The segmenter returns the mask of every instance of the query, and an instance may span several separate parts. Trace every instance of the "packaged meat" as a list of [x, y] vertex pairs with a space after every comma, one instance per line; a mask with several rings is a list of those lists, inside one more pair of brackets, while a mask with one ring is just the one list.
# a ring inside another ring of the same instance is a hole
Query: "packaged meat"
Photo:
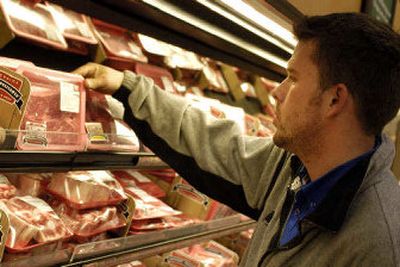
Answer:
[[17, 144], [17, 148], [21, 150], [50, 150], [73, 151], [80, 151], [84, 150], [86, 143], [86, 136], [84, 127], [85, 109], [85, 98], [86, 96], [82, 77], [78, 75], [36, 67], [20, 66], [17, 71], [29, 79], [31, 83], [31, 92], [30, 97], [24, 117], [21, 124], [21, 132], [18, 137]]
[[16, 252], [25, 251], [43, 244], [65, 239], [70, 237], [72, 234], [66, 227], [62, 221], [46, 202], [38, 198], [27, 196], [22, 197], [15, 197], [11, 199], [0, 201], [0, 208], [4, 210], [8, 215], [10, 220], [10, 230], [7, 238], [6, 245], [7, 250], [11, 252]]
[[18, 195], [20, 196], [31, 195], [29, 196], [39, 197], [44, 196], [46, 186], [50, 180], [51, 174], [47, 173], [21, 173], [17, 174], [8, 174], [6, 175], [12, 184], [16, 186], [18, 191]]
[[140, 261], [134, 260], [136, 261], [132, 261], [128, 263], [120, 264], [113, 267], [146, 267], [146, 265]]
[[9, 149], [14, 149], [19, 130], [27, 108], [31, 90], [30, 84], [27, 78], [6, 67], [0, 67], [0, 108], [1, 112], [0, 121], [0, 149], [4, 150]]
[[104, 54], [102, 58], [98, 58], [95, 60], [104, 63], [102, 64], [108, 65], [114, 68], [122, 70], [127, 69], [133, 69], [135, 62], [147, 62], [147, 58], [144, 55], [139, 45], [135, 41], [132, 34], [125, 29], [119, 27], [96, 19], [92, 19], [95, 31], [95, 34], [100, 41], [104, 48], [103, 50]]
[[0, 55], [0, 66], [9, 68], [10, 69], [14, 71], [16, 71], [19, 66], [22, 65], [34, 66], [34, 64], [32, 62], [18, 59], [6, 57], [1, 57]]
[[181, 211], [175, 210], [160, 200], [150, 195], [144, 191], [137, 187], [126, 187], [125, 190], [129, 195], [131, 195], [134, 200], [135, 204], [135, 211], [133, 216], [133, 220], [139, 220], [157, 218], [168, 216], [178, 215], [182, 213]]
[[88, 89], [86, 105], [86, 123], [85, 123], [89, 141], [87, 148], [90, 150], [107, 150], [128, 151], [135, 152], [139, 151], [140, 146], [138, 138], [132, 129], [122, 120], [124, 109], [121, 103], [112, 97]]
[[89, 25], [88, 18], [84, 15], [51, 3], [46, 1], [46, 4], [49, 8], [58, 27], [62, 33], [65, 38], [68, 45], [68, 51], [84, 55], [89, 54], [89, 45], [96, 45], [98, 42], [93, 33]]
[[166, 193], [155, 183], [143, 174], [137, 171], [129, 170], [125, 170], [127, 171], [112, 171], [113, 174], [116, 179], [120, 182], [123, 187], [132, 187], [136, 186], [145, 191], [149, 194], [157, 198], [162, 198], [166, 196]]
[[16, 189], [9, 181], [5, 175], [1, 174], [0, 175], [0, 199], [8, 199], [14, 197], [16, 194]]
[[200, 220], [192, 219], [182, 214], [180, 215], [172, 216], [168, 216], [160, 218], [149, 219], [139, 220], [133, 220], [131, 223], [130, 231], [134, 233], [140, 231], [142, 232], [147, 231], [153, 231], [166, 229], [171, 228], [181, 227], [193, 224], [199, 222], [200, 222]]
[[166, 56], [168, 56], [173, 53], [173, 46], [169, 44], [148, 36], [141, 34], [137, 34], [137, 37], [139, 42], [151, 64], [154, 64], [160, 66], [165, 66], [164, 60]]
[[238, 258], [237, 254], [222, 246], [213, 241], [211, 241], [204, 244], [199, 244], [188, 247], [187, 248], [179, 249], [163, 255], [163, 259], [167, 266], [186, 266], [209, 267], [238, 267]]
[[202, 89], [206, 89], [218, 92], [224, 93], [228, 93], [229, 91], [228, 86], [226, 82], [223, 77], [222, 73], [219, 69], [217, 63], [210, 60], [204, 57], [202, 63], [203, 62], [204, 66], [202, 69], [201, 73], [198, 77], [197, 83], [198, 87]]
[[63, 50], [67, 48], [67, 44], [62, 34], [59, 30], [48, 8], [42, 4], [29, 3], [28, 1], [14, 0], [1, 0], [1, 7], [7, 26], [13, 34], [17, 36], [39, 44], [56, 48]]
[[118, 212], [117, 207], [113, 206], [110, 206], [94, 209], [77, 210], [69, 207], [64, 203], [58, 201], [54, 201], [51, 205], [55, 211], [63, 221], [67, 227], [74, 235], [78, 240], [94, 236], [104, 232], [122, 227], [126, 225], [126, 221], [122, 214]]
[[142, 63], [137, 63], [136, 62], [134, 71], [138, 74], [140, 74], [148, 77], [152, 79], [156, 85], [165, 90], [172, 93], [177, 93], [177, 91], [174, 85], [174, 80], [172, 74], [166, 69], [153, 65]]
[[107, 171], [73, 171], [75, 172], [61, 173], [55, 173], [52, 177], [50, 182], [47, 187], [47, 191], [59, 198], [65, 201], [68, 206], [75, 209], [84, 209], [101, 207], [110, 205], [114, 205], [119, 203], [127, 198], [122, 187], [116, 179]]

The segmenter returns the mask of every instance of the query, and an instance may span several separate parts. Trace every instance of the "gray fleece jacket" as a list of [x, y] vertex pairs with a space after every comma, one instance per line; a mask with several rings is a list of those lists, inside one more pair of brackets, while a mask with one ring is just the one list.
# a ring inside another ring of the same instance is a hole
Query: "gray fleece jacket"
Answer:
[[258, 224], [241, 265], [250, 267], [261, 266], [277, 267], [302, 266], [306, 267], [315, 266], [400, 266], [400, 189], [396, 180], [390, 169], [394, 153], [394, 145], [386, 136], [382, 136], [382, 143], [372, 157], [360, 163], [342, 178], [338, 182], [314, 212], [301, 222], [301, 235], [284, 247], [280, 247], [278, 241], [293, 202], [293, 193], [288, 189], [296, 175], [299, 164], [297, 157], [275, 146], [270, 138], [251, 137], [242, 135], [239, 126], [232, 121], [214, 118], [194, 107], [184, 98], [170, 94], [153, 85], [153, 81], [126, 71], [123, 85], [113, 96], [124, 104], [126, 110], [123, 118], [136, 132], [141, 140], [163, 160], [176, 170], [194, 186], [208, 195], [257, 220]]

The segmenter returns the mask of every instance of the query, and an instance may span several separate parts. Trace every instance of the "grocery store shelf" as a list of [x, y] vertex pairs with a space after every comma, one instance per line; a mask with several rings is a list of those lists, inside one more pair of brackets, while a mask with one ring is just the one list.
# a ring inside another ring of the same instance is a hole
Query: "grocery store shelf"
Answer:
[[6, 262], [0, 265], [6, 267], [11, 266], [15, 267], [22, 266], [28, 266], [32, 267], [39, 266], [111, 266], [157, 254], [184, 247], [201, 242], [246, 230], [255, 227], [255, 222], [251, 220], [242, 220], [239, 215], [234, 215], [229, 217], [168, 230], [158, 231], [151, 233], [111, 239], [79, 245], [72, 249], [57, 250], [43, 254], [33, 255], [25, 259], [10, 262]]
[[142, 33], [197, 53], [238, 67], [244, 70], [259, 74], [273, 80], [280, 81], [285, 74], [285, 67], [265, 58], [264, 54], [269, 53], [283, 61], [287, 61], [290, 56], [288, 52], [245, 29], [237, 26], [224, 17], [206, 10], [205, 7], [194, 1], [156, 1], [161, 5], [175, 11], [171, 12], [148, 4], [143, 1], [127, 0], [114, 1], [110, 0], [52, 0], [54, 3], [87, 15], [99, 19], [121, 26], [136, 32]]
[[42, 151], [38, 152], [20, 151], [0, 151], [0, 172], [48, 172], [61, 171], [82, 170], [125, 169], [139, 168], [154, 169], [169, 167], [152, 153], [142, 152], [133, 153], [125, 152], [64, 152]]

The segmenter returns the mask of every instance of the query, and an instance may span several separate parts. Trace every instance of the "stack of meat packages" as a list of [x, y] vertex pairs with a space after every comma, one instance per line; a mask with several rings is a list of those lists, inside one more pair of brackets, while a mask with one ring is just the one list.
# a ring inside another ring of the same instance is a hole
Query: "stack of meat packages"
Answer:
[[106, 232], [126, 226], [126, 219], [116, 206], [127, 198], [119, 182], [109, 173], [105, 171], [81, 171], [76, 172], [45, 174], [14, 174], [0, 175], [1, 180], [0, 187], [0, 208], [7, 213], [10, 219], [10, 229], [7, 237], [6, 248], [8, 252], [28, 252], [37, 247], [44, 247], [48, 250], [52, 250], [66, 243], [61, 241], [76, 242], [80, 243], [107, 238]]
[[183, 213], [172, 208], [159, 199], [164, 198], [166, 194], [162, 189], [141, 172], [127, 170], [129, 171], [113, 171], [114, 175], [124, 188], [125, 192], [133, 198], [135, 203], [135, 211], [133, 215], [129, 234], [142, 234], [150, 232], [185, 226], [197, 222], [194, 220], [190, 219], [182, 214]]
[[[22, 175], [10, 175], [10, 180], [16, 183], [17, 187], [11, 184], [5, 175], [0, 175], [1, 180], [0, 207], [9, 217], [10, 223], [8, 234], [6, 240], [6, 250], [12, 253], [23, 252], [27, 252], [35, 248], [44, 247], [54, 247], [72, 236], [72, 232], [50, 206], [43, 200], [35, 196], [35, 194], [41, 194], [41, 190], [43, 182], [48, 179], [46, 175], [33, 174], [28, 176]], [[33, 194], [33, 195], [25, 195], [26, 192], [18, 190], [19, 185], [23, 186]], [[25, 186], [32, 186], [29, 189]]]

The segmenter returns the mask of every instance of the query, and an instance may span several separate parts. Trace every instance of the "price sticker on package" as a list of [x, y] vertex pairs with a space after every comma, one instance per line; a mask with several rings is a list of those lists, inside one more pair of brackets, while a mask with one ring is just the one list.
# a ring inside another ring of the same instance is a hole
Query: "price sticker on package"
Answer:
[[60, 110], [66, 112], [79, 113], [80, 111], [80, 93], [77, 86], [71, 83], [65, 82], [60, 82]]

